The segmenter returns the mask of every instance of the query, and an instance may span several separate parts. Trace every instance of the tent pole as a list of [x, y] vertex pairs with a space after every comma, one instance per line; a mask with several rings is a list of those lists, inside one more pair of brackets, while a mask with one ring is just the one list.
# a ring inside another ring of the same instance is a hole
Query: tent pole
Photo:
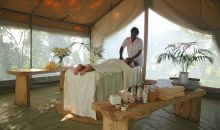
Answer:
[[[32, 67], [33, 63], [32, 61], [33, 59], [33, 50], [32, 52], [33, 48], [32, 49], [33, 45], [33, 43], [32, 45], [33, 41], [33, 37], [32, 39], [33, 33], [33, 27], [32, 22], [34, 14], [35, 16], [36, 11], [40, 5], [40, 4], [42, 1], [43, 0], [39, 0], [37, 4], [33, 9], [30, 15], [30, 19], [29, 23], [30, 29], [30, 67], [32, 70], [33, 66]], [[32, 86], [32, 76], [31, 74], [29, 84], [31, 88]]]
[[32, 11], [30, 15], [30, 19], [29, 23], [30, 27], [30, 68], [32, 68], [32, 59], [33, 55], [32, 50], [33, 49], [32, 46], [32, 40], [33, 42], [32, 38], [33, 32], [32, 33], [33, 27], [32, 23], [33, 17], [36, 13], [36, 12], [38, 9], [40, 5], [43, 1], [44, 0], [39, 0], [37, 4], [36, 4], [32, 10]]
[[149, 4], [148, 0], [144, 0], [145, 5], [145, 9], [144, 24], [144, 65], [142, 70], [142, 74], [143, 80], [145, 80], [146, 74], [146, 70], [147, 60], [147, 56], [148, 42], [148, 15], [149, 11], [148, 13]]
[[[30, 33], [30, 67], [32, 70], [32, 15], [31, 13], [29, 21]], [[29, 83], [30, 89], [32, 86], [32, 76], [31, 74]]]
[[[92, 45], [91, 41], [92, 37], [91, 35], [92, 31], [92, 26], [89, 27], [90, 34], [89, 38], [90, 48], [91, 50]], [[90, 59], [89, 63], [91, 64], [92, 55], [90, 50], [89, 55]]]
[[[30, 27], [30, 67], [32, 70], [32, 15], [30, 15], [29, 25]], [[32, 86], [32, 75], [30, 75], [29, 85], [31, 89]]]

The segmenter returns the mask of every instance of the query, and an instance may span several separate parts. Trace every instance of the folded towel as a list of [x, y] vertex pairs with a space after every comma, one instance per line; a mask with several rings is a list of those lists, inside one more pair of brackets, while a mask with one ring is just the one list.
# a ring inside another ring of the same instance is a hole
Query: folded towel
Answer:
[[184, 87], [180, 86], [175, 86], [171, 88], [156, 88], [157, 96], [158, 99], [167, 100], [169, 100], [176, 97], [180, 96], [184, 96], [184, 92], [182, 92], [186, 89]]
[[178, 92], [182, 92], [186, 89], [184, 87], [180, 86], [173, 86], [175, 87], [167, 88], [156, 88], [156, 89], [158, 96], [159, 97], [163, 97], [168, 95], [172, 95]]

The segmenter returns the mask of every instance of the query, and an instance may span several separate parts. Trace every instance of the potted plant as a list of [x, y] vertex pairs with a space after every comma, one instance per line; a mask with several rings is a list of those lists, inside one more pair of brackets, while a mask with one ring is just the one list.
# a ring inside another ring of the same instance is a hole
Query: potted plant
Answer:
[[161, 61], [166, 60], [171, 60], [172, 62], [175, 66], [178, 65], [180, 66], [181, 70], [179, 77], [179, 82], [182, 84], [187, 84], [188, 82], [188, 71], [190, 67], [195, 65], [196, 63], [201, 62], [207, 60], [211, 63], [213, 63], [213, 59], [212, 52], [207, 49], [203, 49], [198, 47], [196, 42], [189, 42], [185, 43], [179, 42], [181, 43], [170, 44], [165, 48], [165, 52], [160, 54], [157, 58], [157, 63], [161, 63]]
[[84, 46], [90, 53], [90, 59], [89, 59], [91, 64], [93, 64], [97, 62], [99, 60], [104, 59], [103, 56], [104, 50], [102, 46], [100, 46], [96, 47], [92, 46], [92, 44], [88, 42], [84, 43], [78, 42], [74, 42], [69, 46], [71, 47], [76, 44], [80, 44]]
[[65, 47], [66, 48], [60, 48], [56, 47], [51, 51], [54, 53], [54, 57], [58, 57], [59, 59], [58, 63], [58, 67], [61, 68], [62, 66], [62, 62], [64, 58], [64, 57], [69, 56], [71, 52], [69, 48]]

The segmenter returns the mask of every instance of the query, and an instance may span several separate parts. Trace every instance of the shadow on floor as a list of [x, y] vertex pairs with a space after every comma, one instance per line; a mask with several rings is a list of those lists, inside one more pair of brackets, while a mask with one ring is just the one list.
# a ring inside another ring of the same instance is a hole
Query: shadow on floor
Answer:
[[[85, 124], [68, 120], [61, 121], [63, 117], [58, 114], [55, 110], [55, 106], [56, 102], [62, 101], [62, 91], [59, 91], [58, 84], [50, 84], [50, 86], [47, 85], [43, 87], [39, 87], [35, 86], [31, 89], [30, 94], [31, 107], [25, 108], [27, 107], [20, 107], [13, 104], [14, 97], [14, 93], [0, 95], [0, 130], [92, 130], [101, 130], [103, 126], [99, 125], [95, 125]], [[201, 118], [200, 123], [197, 123], [177, 117], [173, 114], [173, 110], [172, 106], [161, 109], [152, 113], [152, 115], [148, 118], [140, 120], [134, 122], [134, 129], [137, 130], [220, 130], [220, 102], [219, 98], [208, 97], [203, 99], [202, 103]]]

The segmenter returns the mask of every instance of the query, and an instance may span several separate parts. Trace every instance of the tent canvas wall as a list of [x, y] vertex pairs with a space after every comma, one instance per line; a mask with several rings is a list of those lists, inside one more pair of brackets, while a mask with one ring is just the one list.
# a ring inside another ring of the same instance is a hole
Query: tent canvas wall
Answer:
[[41, 27], [52, 28], [71, 31], [75, 32], [79, 35], [91, 37], [91, 42], [93, 46], [97, 46], [101, 45], [104, 39], [111, 35], [125, 26], [142, 12], [145, 11], [145, 27], [141, 28], [145, 30], [145, 37], [144, 41], [145, 45], [144, 51], [145, 57], [145, 64], [144, 69], [146, 69], [147, 42], [148, 20], [148, 8], [152, 9], [161, 15], [178, 24], [197, 31], [202, 31], [213, 35], [220, 46], [220, 38], [219, 34], [220, 26], [220, 1], [218, 0], [171, 0], [89, 0], [85, 1], [73, 0], [62, 1], [58, 0], [2, 0], [0, 3], [0, 18], [1, 23], [6, 24], [12, 24], [18, 26], [24, 26], [28, 28], [33, 26], [37, 27]]

